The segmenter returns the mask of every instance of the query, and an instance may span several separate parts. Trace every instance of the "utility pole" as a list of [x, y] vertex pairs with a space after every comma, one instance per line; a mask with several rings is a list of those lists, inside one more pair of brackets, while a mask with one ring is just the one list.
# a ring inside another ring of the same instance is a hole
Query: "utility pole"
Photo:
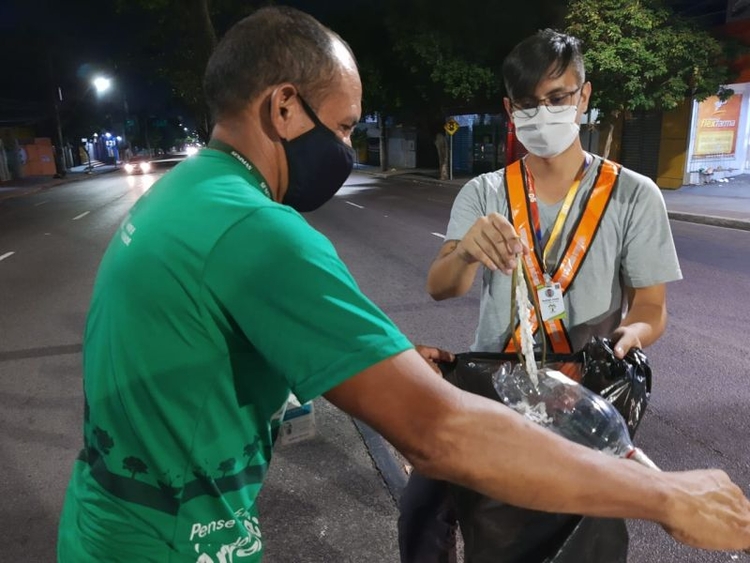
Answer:
[[59, 107], [62, 100], [62, 90], [60, 86], [57, 86], [55, 96], [53, 102], [57, 136], [56, 151], [55, 150], [58, 173], [59, 177], [64, 177], [67, 172], [67, 168], [65, 160], [65, 151]]
[[60, 104], [62, 101], [62, 90], [54, 78], [52, 51], [48, 51], [48, 67], [50, 86], [54, 86], [52, 102], [55, 121], [56, 133], [55, 161], [57, 173], [55, 177], [63, 177], [67, 174], [67, 169], [65, 161], [63, 139], [62, 128], [60, 114]]
[[381, 112], [378, 112], [378, 122], [380, 133], [379, 141], [379, 145], [380, 167], [381, 171], [387, 171], [388, 169], [387, 149], [386, 126], [385, 120]]

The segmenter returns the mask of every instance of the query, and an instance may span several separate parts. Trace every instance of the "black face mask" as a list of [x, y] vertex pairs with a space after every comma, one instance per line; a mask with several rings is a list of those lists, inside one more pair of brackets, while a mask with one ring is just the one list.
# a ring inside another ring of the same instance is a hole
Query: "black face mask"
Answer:
[[281, 139], [288, 163], [289, 182], [287, 190], [281, 202], [301, 212], [306, 212], [316, 210], [330, 199], [341, 187], [351, 172], [354, 160], [354, 150], [348, 146], [330, 129], [324, 125], [305, 101], [299, 97], [304, 109], [315, 125], [313, 129], [289, 141]]

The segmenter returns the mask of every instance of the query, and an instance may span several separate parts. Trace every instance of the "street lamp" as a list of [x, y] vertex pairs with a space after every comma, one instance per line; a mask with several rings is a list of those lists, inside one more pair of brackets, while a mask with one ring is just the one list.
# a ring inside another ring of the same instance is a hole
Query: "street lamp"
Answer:
[[111, 85], [111, 79], [104, 77], [100, 76], [95, 78], [92, 82], [93, 85], [96, 89], [99, 94], [103, 93], [109, 89]]

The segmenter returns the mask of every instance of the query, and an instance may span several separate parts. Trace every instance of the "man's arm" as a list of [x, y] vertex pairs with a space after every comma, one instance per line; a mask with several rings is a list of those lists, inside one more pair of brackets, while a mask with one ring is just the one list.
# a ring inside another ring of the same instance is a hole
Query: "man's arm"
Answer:
[[623, 358], [632, 347], [644, 348], [649, 346], [658, 340], [665, 330], [667, 320], [666, 297], [666, 283], [642, 288], [626, 288], [626, 296], [628, 303], [628, 312], [619, 327], [614, 331], [615, 347], [615, 355], [619, 358]]
[[456, 251], [459, 241], [455, 240], [449, 240], [442, 246], [436, 258], [429, 269], [426, 290], [436, 300], [441, 300], [466, 294], [472, 285], [479, 267], [479, 262], [470, 263], [462, 258]]
[[449, 240], [441, 248], [428, 273], [427, 291], [436, 301], [463, 295], [470, 290], [480, 264], [493, 271], [499, 270], [509, 275], [516, 266], [515, 255], [526, 251], [514, 229], [505, 217], [495, 212], [487, 216], [479, 218], [461, 240]]
[[565, 440], [523, 418], [497, 402], [464, 392], [436, 377], [419, 354], [411, 349], [374, 365], [327, 392], [325, 397], [341, 409], [371, 425], [403, 453], [420, 473], [469, 487], [495, 499], [533, 509], [607, 517], [640, 518], [660, 522], [679, 540], [697, 547], [720, 549], [742, 549], [750, 546], [750, 503], [721, 471], [702, 471], [682, 473], [661, 473], [641, 467], [635, 462], [616, 459]]

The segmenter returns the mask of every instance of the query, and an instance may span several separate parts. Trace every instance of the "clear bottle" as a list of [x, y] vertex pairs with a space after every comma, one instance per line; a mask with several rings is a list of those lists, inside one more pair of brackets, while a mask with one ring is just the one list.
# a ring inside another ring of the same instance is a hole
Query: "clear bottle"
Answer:
[[646, 466], [658, 470], [657, 466], [639, 449], [634, 446], [630, 438], [625, 420], [610, 402], [557, 371], [545, 368], [537, 371], [538, 384], [534, 386], [523, 366], [506, 364], [493, 375], [493, 385], [503, 403], [528, 419], [572, 441], [617, 457], [632, 459]]

